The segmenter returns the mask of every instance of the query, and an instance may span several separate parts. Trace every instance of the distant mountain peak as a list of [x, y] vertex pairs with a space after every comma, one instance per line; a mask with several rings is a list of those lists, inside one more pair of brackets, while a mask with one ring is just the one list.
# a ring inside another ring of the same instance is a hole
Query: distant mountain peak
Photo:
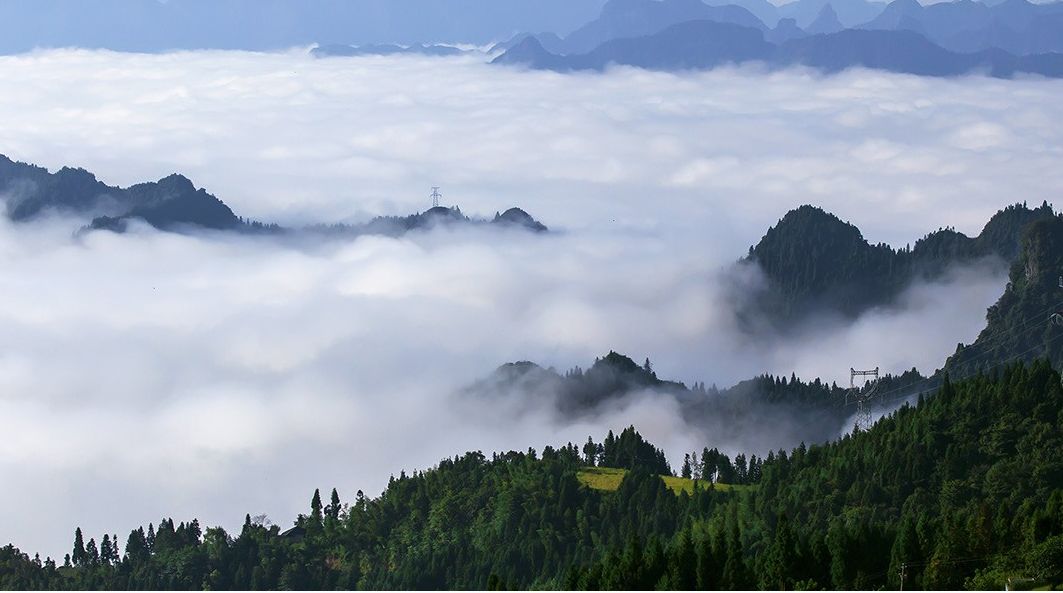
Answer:
[[837, 32], [845, 29], [838, 17], [831, 3], [827, 2], [823, 7], [814, 21], [807, 27], [807, 32], [813, 34], [828, 34]]
[[545, 232], [547, 227], [533, 218], [530, 214], [519, 208], [513, 207], [501, 214], [497, 214], [492, 222], [500, 225], [523, 227], [536, 232]]
[[187, 177], [178, 173], [174, 173], [160, 179], [156, 184], [162, 190], [177, 193], [195, 193], [197, 190], [193, 182]]
[[903, 13], [907, 13], [909, 14], [922, 12], [924, 10], [924, 6], [917, 0], [893, 0], [888, 3], [885, 10], [886, 12]]

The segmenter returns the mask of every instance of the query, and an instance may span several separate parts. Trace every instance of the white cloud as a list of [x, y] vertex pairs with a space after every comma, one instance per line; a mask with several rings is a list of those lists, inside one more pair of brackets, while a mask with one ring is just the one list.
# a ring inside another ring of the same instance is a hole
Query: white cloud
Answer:
[[518, 204], [562, 232], [543, 237], [477, 230], [300, 246], [266, 239], [162, 234], [142, 228], [123, 236], [99, 233], [73, 241], [69, 220], [0, 228], [0, 476], [0, 540], [60, 555], [77, 523], [96, 536], [170, 515], [235, 526], [246, 512], [267, 512], [281, 525], [303, 508], [314, 486], [379, 492], [392, 472], [429, 466], [447, 455], [575, 441], [636, 421], [674, 455], [698, 444], [670, 405], [636, 397], [604, 417], [567, 423], [536, 407], [471, 406], [449, 394], [506, 361], [528, 359], [565, 369], [613, 349], [653, 360], [660, 376], [725, 384], [766, 371], [841, 379], [849, 365], [876, 363], [891, 371], [934, 367], [961, 341], [973, 338], [1004, 279], [997, 273], [960, 273], [941, 286], [915, 288], [901, 312], [873, 312], [858, 321], [767, 350], [739, 339], [721, 305], [718, 275], [789, 208], [811, 201], [855, 222], [871, 240], [903, 244], [946, 224], [974, 234], [993, 212], [1015, 198], [1039, 202], [1060, 184], [1059, 153], [1059, 81], [932, 80], [859, 71], [838, 76], [729, 70], [684, 76], [628, 70], [585, 76], [520, 72], [462, 59], [387, 58], [314, 60], [301, 55], [204, 52], [148, 56], [62, 50], [0, 59], [6, 92], [0, 95], [0, 153], [47, 166], [82, 165], [110, 183], [126, 185], [180, 171], [248, 216], [288, 223], [330, 221], [424, 209], [428, 187], [437, 184], [467, 212], [487, 214]]

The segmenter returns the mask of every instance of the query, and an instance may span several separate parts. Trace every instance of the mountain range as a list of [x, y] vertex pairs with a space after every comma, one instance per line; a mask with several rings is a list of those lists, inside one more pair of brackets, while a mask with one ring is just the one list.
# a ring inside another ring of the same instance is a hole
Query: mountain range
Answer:
[[[854, 408], [846, 405], [847, 389], [817, 379], [807, 382], [795, 377], [758, 376], [723, 389], [697, 382], [690, 386], [658, 377], [649, 360], [640, 365], [626, 355], [610, 352], [585, 369], [575, 367], [563, 373], [526, 361], [504, 364], [485, 378], [469, 386], [464, 395], [483, 401], [508, 397], [523, 405], [548, 405], [567, 420], [591, 419], [621, 407], [631, 398], [643, 396], [668, 401], [677, 408], [687, 426], [719, 442], [756, 444], [760, 451], [791, 447], [799, 443], [824, 443], [849, 429]], [[879, 385], [882, 390], [902, 390], [926, 381], [915, 369], [897, 376], [883, 376]]]
[[[988, 309], [986, 326], [972, 345], [959, 344], [955, 353], [925, 376], [916, 369], [878, 380], [872, 406], [885, 413], [906, 400], [939, 388], [950, 380], [995, 373], [1013, 363], [1028, 364], [1043, 358], [1056, 367], [1063, 365], [1063, 219], [1047, 203], [1032, 209], [1022, 204], [1011, 205], [992, 217], [977, 237], [968, 237], [951, 229], [941, 229], [902, 249], [867, 242], [857, 228], [818, 208], [807, 205], [787, 213], [737, 265], [757, 267], [767, 279], [762, 294], [735, 293], [735, 307], [751, 329], [762, 330], [765, 323], [778, 332], [825, 314], [852, 318], [872, 308], [893, 306], [899, 293], [916, 281], [938, 279], [954, 267], [988, 260], [999, 266], [1011, 263], [1011, 279], [998, 302]], [[847, 399], [847, 389], [820, 381], [762, 375], [723, 389], [697, 382], [690, 386], [658, 377], [648, 359], [641, 365], [624, 355], [612, 351], [585, 369], [576, 366], [564, 374], [528, 361], [507, 363], [465, 390], [473, 398], [513, 398], [519, 402], [547, 403], [566, 419], [590, 418], [623, 405], [629, 398], [643, 396], [670, 400], [688, 426], [723, 442], [740, 443], [750, 435], [771, 449], [802, 443], [823, 443], [849, 429], [854, 409]]]
[[319, 225], [295, 229], [248, 220], [238, 216], [223, 202], [203, 189], [196, 188], [188, 178], [175, 173], [156, 182], [141, 183], [125, 188], [109, 186], [84, 169], [65, 167], [53, 173], [41, 167], [14, 161], [0, 154], [0, 201], [8, 218], [15, 222], [25, 222], [51, 214], [70, 216], [86, 221], [85, 230], [106, 230], [123, 233], [131, 220], [140, 220], [160, 230], [177, 231], [201, 229], [250, 233], [289, 234], [296, 232], [326, 237], [351, 238], [366, 234], [398, 236], [410, 231], [446, 225], [487, 225], [538, 232], [548, 231], [547, 227], [519, 208], [512, 208], [489, 219], [469, 218], [456, 207], [434, 207], [424, 212], [402, 217], [394, 216], [376, 217], [364, 223]]
[[530, 36], [535, 36], [548, 51], [557, 54], [575, 54], [588, 53], [607, 41], [651, 35], [678, 24], [698, 20], [735, 24], [766, 31], [777, 28], [780, 21], [786, 20], [807, 33], [835, 32], [822, 30], [827, 19], [836, 21], [838, 29], [854, 27], [872, 20], [884, 10], [886, 3], [858, 0], [797, 0], [778, 7], [765, 0], [608, 0], [597, 17], [563, 38], [552, 32], [533, 35], [523, 33], [495, 46], [496, 51], [509, 49]]
[[1063, 3], [1034, 4], [1025, 0], [1009, 0], [996, 4], [989, 5], [971, 0], [960, 0], [923, 5], [915, 0], [893, 0], [878, 17], [862, 25], [862, 29], [885, 30], [906, 30], [918, 33], [946, 49], [957, 52], [974, 52], [995, 48], [1017, 55], [1043, 54], [1063, 51]]
[[1063, 77], [1063, 54], [1054, 53], [1017, 56], [998, 49], [969, 53], [953, 52], [936, 45], [919, 34], [908, 30], [875, 30], [849, 29], [827, 34], [808, 35], [793, 33], [784, 36], [768, 35], [782, 40], [773, 43], [757, 28], [705, 20], [696, 20], [673, 25], [657, 33], [641, 37], [614, 39], [603, 43], [590, 52], [572, 55], [559, 55], [550, 52], [532, 35], [494, 59], [493, 63], [564, 72], [586, 70], [603, 70], [612, 65], [632, 66], [652, 70], [677, 71], [711, 69], [719, 66], [752, 63], [771, 68], [803, 66], [831, 73], [854, 67], [860, 67], [927, 76], [955, 76], [978, 73], [1005, 78], [1023, 74], [1032, 74], [1055, 78]]
[[468, 53], [452, 44], [490, 45], [495, 62], [561, 71], [601, 70], [613, 64], [660, 70], [706, 69], [728, 64], [759, 63], [771, 68], [804, 66], [830, 73], [857, 66], [932, 77], [981, 73], [1002, 78], [1027, 75], [1063, 77], [1063, 2], [1035, 4], [1025, 0], [956, 0], [924, 5], [915, 0], [797, 0], [777, 6], [766, 0], [398, 0], [169, 0], [162, 2], [119, 0], [11, 0], [0, 4], [0, 53], [16, 53], [51, 47], [76, 47], [153, 52], [180, 49], [278, 50], [304, 44], [317, 57], [415, 54], [446, 57]]

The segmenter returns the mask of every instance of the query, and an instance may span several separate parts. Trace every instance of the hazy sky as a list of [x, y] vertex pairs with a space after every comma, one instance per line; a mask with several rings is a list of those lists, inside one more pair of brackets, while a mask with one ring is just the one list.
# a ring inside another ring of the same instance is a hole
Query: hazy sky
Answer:
[[424, 209], [430, 185], [442, 185], [448, 203], [485, 215], [518, 204], [559, 232], [544, 237], [480, 229], [297, 247], [265, 239], [163, 234], [142, 228], [122, 237], [104, 232], [73, 240], [74, 221], [54, 220], [23, 226], [0, 225], [0, 415], [4, 436], [0, 441], [0, 541], [61, 556], [77, 524], [96, 537], [168, 516], [237, 528], [245, 513], [266, 513], [283, 526], [306, 507], [314, 486], [378, 494], [392, 472], [430, 466], [446, 455], [578, 441], [633, 422], [674, 456], [697, 446], [735, 447], [698, 438], [668, 401], [638, 396], [604, 417], [573, 423], [537, 406], [473, 405], [452, 393], [506, 361], [529, 359], [564, 369], [615, 349], [639, 359], [650, 357], [661, 377], [728, 384], [764, 371], [841, 380], [850, 366], [934, 370], [960, 341], [972, 341], [1004, 282], [999, 270], [961, 269], [939, 284], [912, 288], [899, 311], [870, 313], [853, 324], [824, 323], [817, 333], [766, 348], [738, 336], [722, 303], [719, 275], [791, 207], [813, 202], [854, 222], [873, 240], [903, 245], [945, 224], [975, 234], [994, 211], [1013, 201], [1046, 199], [1060, 183], [1060, 81], [934, 80], [859, 71], [834, 77], [731, 69], [691, 76], [619, 70], [600, 75], [572, 76], [495, 68], [470, 59], [376, 58], [313, 60], [303, 54], [191, 53], [154, 56], [63, 50], [1, 59], [0, 153], [50, 167], [80, 165], [121, 186], [181, 171], [247, 216], [288, 223], [351, 220]]
[[5, 0], [0, 3], [0, 53], [19, 53], [38, 48], [74, 47], [153, 52], [170, 50], [209, 49], [276, 50], [299, 44], [322, 43], [405, 43], [440, 42], [485, 44], [504, 40], [521, 31], [553, 31], [564, 35], [597, 16], [604, 0]]

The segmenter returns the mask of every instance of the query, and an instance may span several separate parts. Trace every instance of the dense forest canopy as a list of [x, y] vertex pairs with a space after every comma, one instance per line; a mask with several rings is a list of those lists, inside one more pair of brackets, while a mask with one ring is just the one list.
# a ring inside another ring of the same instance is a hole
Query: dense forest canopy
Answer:
[[[462, 588], [894, 588], [957, 588], [999, 588], [1012, 578], [1063, 584], [1063, 393], [1060, 375], [1045, 361], [1035, 361], [955, 383], [946, 380], [938, 391], [888, 416], [871, 428], [829, 443], [775, 452], [761, 460], [731, 459], [709, 449], [682, 471], [711, 481], [688, 494], [667, 488], [659, 475], [671, 471], [661, 452], [630, 428], [601, 442], [492, 455], [473, 453], [445, 460], [432, 470], [398, 475], [379, 498], [369, 499], [360, 492], [345, 503], [334, 490], [326, 501], [315, 491], [308, 511], [288, 530], [248, 516], [238, 534], [169, 519], [130, 532], [120, 547], [116, 535], [75, 533], [71, 554], [58, 562], [31, 557], [10, 546], [0, 550], [0, 586], [7, 588], [205, 589]], [[615, 492], [588, 488], [578, 477], [589, 464], [622, 466], [629, 470]], [[726, 487], [724, 477], [743, 487]]]

